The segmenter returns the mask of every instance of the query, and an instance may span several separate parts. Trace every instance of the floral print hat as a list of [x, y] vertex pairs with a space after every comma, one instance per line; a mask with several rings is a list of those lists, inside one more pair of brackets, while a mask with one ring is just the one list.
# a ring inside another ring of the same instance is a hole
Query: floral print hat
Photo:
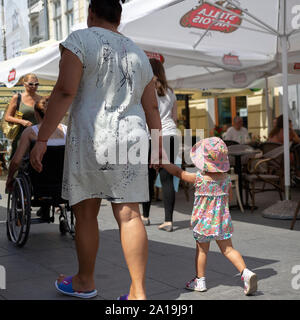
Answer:
[[191, 159], [197, 168], [202, 172], [227, 172], [230, 170], [230, 166], [228, 156], [228, 150], [226, 145], [223, 140], [217, 137], [211, 137], [209, 138], [203, 139], [194, 145], [190, 153]]

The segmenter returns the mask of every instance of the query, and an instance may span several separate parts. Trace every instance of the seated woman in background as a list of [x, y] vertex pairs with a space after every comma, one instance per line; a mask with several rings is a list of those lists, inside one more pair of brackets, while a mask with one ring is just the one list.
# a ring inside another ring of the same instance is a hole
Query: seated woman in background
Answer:
[[[283, 129], [283, 115], [279, 115], [281, 116], [277, 117], [276, 122], [274, 127], [270, 132], [268, 141], [271, 142], [284, 144]], [[293, 128], [291, 120], [289, 120], [289, 138], [290, 142], [293, 142], [297, 144], [300, 144], [300, 138], [296, 133]]]
[[[283, 118], [283, 115], [279, 115], [281, 116], [277, 117], [276, 122], [274, 121], [275, 126], [274, 127], [270, 132], [268, 142], [271, 142], [283, 144], [284, 142]], [[296, 171], [296, 175], [294, 178], [296, 179], [297, 183], [300, 183], [300, 147], [296, 147], [294, 152], [298, 154], [294, 154], [296, 155], [291, 154], [291, 158], [290, 156], [291, 161], [295, 166]], [[295, 145], [300, 144], [300, 138], [296, 133], [293, 128], [291, 120], [289, 120], [289, 141], [294, 143]]]
[[[13, 157], [10, 162], [6, 184], [6, 188], [9, 192], [12, 188], [13, 184], [14, 176], [16, 172], [19, 168], [25, 155], [28, 153], [30, 146], [31, 142], [36, 141], [41, 123], [42, 123], [47, 107], [49, 97], [45, 97], [35, 104], [34, 109], [34, 114], [38, 124], [30, 127], [26, 128], [21, 135], [20, 142]], [[48, 146], [54, 146], [65, 145], [67, 128], [64, 124], [59, 124], [57, 128], [53, 134], [50, 138], [47, 143]], [[43, 207], [38, 210], [37, 215], [42, 217], [42, 219], [48, 219], [49, 215], [49, 211], [50, 207]]]

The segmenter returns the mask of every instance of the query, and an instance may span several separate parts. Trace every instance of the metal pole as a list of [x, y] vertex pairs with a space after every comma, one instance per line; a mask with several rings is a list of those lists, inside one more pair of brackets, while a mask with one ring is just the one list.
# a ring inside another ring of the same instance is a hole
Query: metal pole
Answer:
[[288, 60], [287, 53], [288, 49], [287, 46], [288, 40], [286, 35], [281, 37], [282, 51], [282, 63], [283, 85], [283, 118], [284, 140], [284, 166], [285, 188], [285, 199], [289, 201], [290, 195], [290, 163], [289, 140], [289, 117], [288, 94]]
[[265, 89], [265, 95], [266, 111], [267, 115], [268, 129], [268, 134], [269, 134], [272, 128], [271, 117], [272, 119], [271, 114], [270, 106], [269, 95], [269, 88], [268, 79], [269, 78], [265, 77], [266, 88]]
[[1, 26], [2, 40], [3, 52], [3, 56], [4, 60], [7, 60], [7, 56], [6, 39], [6, 32], [5, 17], [5, 13], [4, 0], [1, 0], [1, 20], [2, 24]]
[[45, 32], [45, 39], [43, 40], [49, 40], [49, 23], [48, 6], [48, 0], [44, 0], [44, 16]]

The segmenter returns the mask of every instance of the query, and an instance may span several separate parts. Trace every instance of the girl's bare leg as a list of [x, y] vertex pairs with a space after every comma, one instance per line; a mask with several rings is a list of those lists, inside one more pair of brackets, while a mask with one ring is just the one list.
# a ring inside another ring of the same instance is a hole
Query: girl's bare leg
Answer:
[[226, 239], [228, 240], [222, 240], [216, 241], [222, 253], [238, 270], [241, 274], [246, 267], [244, 260], [239, 252], [233, 248], [231, 239]]
[[121, 243], [126, 261], [132, 281], [129, 293], [128, 300], [141, 300], [146, 299], [145, 280], [147, 260], [148, 258], [148, 240], [144, 225], [141, 219], [138, 203], [130, 203], [124, 204], [112, 204], [113, 212], [119, 226]]
[[196, 274], [198, 278], [205, 277], [205, 273], [207, 260], [207, 254], [209, 250], [210, 243], [209, 242], [205, 243], [202, 243], [196, 242], [196, 253], [195, 260], [196, 270]]

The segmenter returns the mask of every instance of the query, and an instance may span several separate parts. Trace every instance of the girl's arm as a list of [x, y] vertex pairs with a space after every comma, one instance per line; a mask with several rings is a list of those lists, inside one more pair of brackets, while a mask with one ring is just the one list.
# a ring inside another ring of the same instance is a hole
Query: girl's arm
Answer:
[[162, 164], [162, 167], [168, 171], [171, 175], [176, 176], [182, 180], [187, 182], [190, 183], [194, 184], [196, 180], [196, 173], [190, 173], [183, 170], [179, 167], [178, 166], [171, 163], [169, 164]]

